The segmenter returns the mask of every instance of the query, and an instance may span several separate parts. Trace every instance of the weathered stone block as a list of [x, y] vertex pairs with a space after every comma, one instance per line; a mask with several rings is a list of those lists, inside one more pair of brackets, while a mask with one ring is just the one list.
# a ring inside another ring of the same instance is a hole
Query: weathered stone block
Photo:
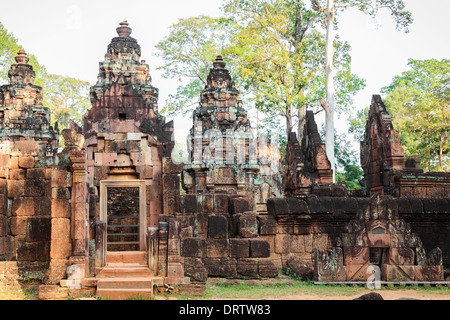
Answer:
[[361, 265], [359, 264], [350, 264], [346, 266], [347, 276], [347, 281], [366, 281], [370, 278], [369, 277], [373, 276], [373, 268], [369, 263]]
[[29, 179], [44, 179], [47, 177], [46, 174], [46, 169], [44, 168], [30, 168], [32, 169], [27, 169], [26, 174], [26, 178]]
[[313, 279], [313, 266], [311, 263], [307, 263], [300, 258], [295, 256], [291, 256], [286, 262], [286, 274], [300, 279], [303, 280], [309, 280]]
[[229, 201], [229, 210], [230, 214], [245, 213], [243, 212], [251, 211], [250, 201], [246, 198], [230, 198]]
[[72, 187], [73, 180], [72, 173], [68, 171], [67, 170], [66, 168], [63, 168], [59, 169], [53, 169], [51, 172], [51, 186], [52, 188], [61, 187]]
[[231, 278], [235, 277], [237, 272], [236, 267], [236, 259], [228, 258], [205, 258], [203, 261], [206, 268], [209, 276], [214, 277], [218, 277]]
[[207, 257], [215, 258], [215, 257], [219, 258], [220, 257], [228, 257], [229, 255], [229, 241], [226, 239], [208, 239], [207, 241], [206, 239], [207, 247]]
[[305, 239], [304, 235], [291, 235], [290, 238], [290, 252], [293, 253], [304, 253], [305, 251]]
[[367, 247], [359, 247], [353, 246], [355, 247], [345, 247], [343, 251], [344, 255], [344, 264], [348, 266], [349, 265], [364, 265], [371, 261], [370, 260], [369, 248]]
[[58, 300], [67, 299], [69, 292], [68, 288], [62, 288], [58, 285], [40, 285], [39, 288], [39, 299], [42, 300]]
[[248, 258], [250, 255], [250, 249], [249, 240], [247, 239], [237, 238], [236, 238], [228, 240], [230, 241], [230, 257], [235, 258]]
[[272, 198], [267, 200], [267, 210], [269, 215], [271, 215], [275, 217], [289, 214], [289, 208], [286, 199], [282, 198]]
[[35, 199], [31, 197], [20, 197], [22, 198], [13, 199], [12, 201], [11, 208], [11, 212], [13, 216], [33, 216], [35, 213]]
[[70, 218], [71, 216], [71, 209], [70, 202], [60, 199], [53, 199], [51, 202], [51, 216], [54, 218]]
[[34, 157], [30, 156], [25, 156], [27, 157], [19, 157], [18, 162], [19, 167], [25, 169], [34, 168], [35, 161]]
[[397, 265], [414, 265], [415, 259], [415, 254], [413, 249], [404, 247], [401, 247], [397, 248], [389, 248], [387, 252], [387, 259], [386, 263], [388, 264]]
[[310, 210], [311, 214], [321, 213], [322, 212], [321, 203], [316, 195], [308, 195], [306, 199], [308, 206]]
[[197, 200], [195, 195], [191, 195], [187, 194], [189, 195], [181, 195], [180, 198], [180, 209], [182, 213], [196, 213], [197, 211]]
[[228, 222], [227, 218], [223, 215], [212, 215], [214, 216], [209, 216], [208, 221], [208, 238], [224, 239], [228, 237]]
[[415, 270], [414, 272], [415, 267], [410, 265], [402, 265], [404, 266], [395, 265], [383, 264], [381, 270], [381, 275], [383, 280], [386, 281], [399, 282], [414, 281], [415, 277]]
[[12, 145], [11, 154], [13, 156], [38, 156], [39, 150], [39, 145], [37, 141], [15, 141], [13, 147]]
[[8, 210], [7, 206], [8, 204], [8, 200], [5, 194], [0, 194], [0, 216], [7, 215]]
[[260, 277], [265, 278], [270, 278], [277, 277], [279, 272], [277, 268], [273, 262], [269, 259], [258, 259], [258, 272]]
[[186, 238], [181, 241], [181, 255], [185, 257], [206, 257], [206, 241], [202, 239], [198, 238]]
[[339, 281], [345, 281], [347, 278], [347, 272], [346, 268], [343, 264], [343, 252], [341, 248], [334, 247], [334, 248], [329, 249], [327, 253], [321, 251], [317, 249], [314, 249], [314, 276], [315, 280], [320, 281], [330, 281], [334, 282]]
[[277, 234], [275, 237], [275, 247], [274, 249], [275, 253], [289, 253], [290, 251], [290, 235], [288, 234]]
[[24, 217], [20, 216], [21, 217], [12, 217], [10, 220], [11, 235], [16, 236], [25, 236], [27, 228], [28, 221], [28, 217]]
[[52, 221], [51, 241], [52, 241], [50, 256], [51, 259], [66, 259], [70, 257], [72, 252], [71, 232], [70, 220], [63, 218], [53, 218]]
[[31, 242], [42, 241], [50, 241], [51, 237], [52, 227], [51, 218], [43, 218], [31, 217], [27, 219], [27, 225], [26, 232], [25, 241]]
[[249, 238], [250, 244], [250, 257], [255, 258], [265, 258], [270, 257], [270, 245], [268, 241], [263, 239], [259, 239], [254, 238], [250, 239]]
[[52, 188], [52, 199], [61, 199], [70, 200], [71, 198], [71, 194], [69, 188], [63, 187], [58, 187], [56, 188]]
[[24, 187], [24, 195], [30, 197], [38, 197], [43, 196], [50, 193], [50, 184], [47, 180], [37, 179], [32, 180], [28, 179], [30, 180], [26, 180], [26, 183]]
[[167, 277], [177, 278], [184, 277], [184, 269], [181, 263], [170, 263], [169, 261], [167, 271]]
[[27, 170], [25, 169], [10, 169], [9, 172], [9, 179], [12, 180], [22, 180], [26, 179]]
[[229, 195], [217, 194], [215, 195], [214, 196], [214, 212], [217, 213], [228, 213], [229, 211], [229, 207], [228, 209], [229, 203]]
[[305, 200], [294, 198], [286, 198], [286, 200], [288, 207], [289, 213], [295, 215], [304, 215], [309, 214], [309, 209], [307, 204]]
[[25, 180], [8, 180], [7, 183], [7, 192], [8, 198], [18, 198], [24, 195], [25, 187]]
[[414, 269], [415, 281], [443, 281], [444, 279], [444, 275], [442, 266], [414, 266]]
[[[45, 274], [43, 278], [43, 283], [47, 285], [53, 285], [60, 284], [63, 279], [67, 278], [68, 274], [67, 273], [67, 269], [69, 265], [69, 263], [68, 259], [51, 259], [49, 267]], [[75, 278], [74, 281], [76, 281]]]
[[245, 259], [246, 258], [242, 259], [237, 259], [237, 271], [238, 275], [242, 276], [245, 278], [257, 278], [258, 276], [258, 261], [255, 259], [249, 259], [251, 258]]
[[250, 238], [257, 237], [258, 235], [258, 222], [257, 215], [254, 213], [248, 212], [250, 213], [245, 213], [238, 215], [237, 220], [237, 233], [242, 237], [246, 238]]
[[186, 257], [185, 260], [184, 266], [185, 276], [190, 277], [191, 281], [194, 282], [206, 282], [206, 281], [208, 277], [208, 273], [205, 266], [200, 258]]
[[44, 241], [36, 242], [29, 242], [19, 241], [17, 247], [17, 261], [49, 261], [50, 255], [50, 241], [42, 242]]
[[10, 163], [11, 159], [10, 155], [6, 154], [0, 154], [0, 168], [10, 168]]
[[273, 216], [269, 215], [258, 215], [257, 218], [259, 222], [259, 234], [262, 235], [272, 235], [276, 234], [277, 230], [277, 222], [275, 218]]

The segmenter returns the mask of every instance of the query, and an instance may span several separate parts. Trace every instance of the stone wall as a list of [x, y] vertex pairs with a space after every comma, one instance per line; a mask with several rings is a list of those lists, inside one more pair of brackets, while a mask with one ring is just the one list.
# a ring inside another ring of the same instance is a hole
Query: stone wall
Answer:
[[[278, 275], [278, 267], [271, 259], [271, 244], [263, 234], [266, 234], [264, 221], [259, 220], [262, 216], [251, 210], [250, 200], [242, 196], [222, 194], [207, 194], [200, 197], [192, 195], [181, 195], [181, 206], [184, 210], [173, 217], [178, 221], [180, 238], [180, 252], [184, 262], [185, 274], [190, 277], [192, 282], [205, 281], [208, 277], [243, 278], [241, 279], [274, 277]], [[264, 232], [260, 232], [260, 226]]]

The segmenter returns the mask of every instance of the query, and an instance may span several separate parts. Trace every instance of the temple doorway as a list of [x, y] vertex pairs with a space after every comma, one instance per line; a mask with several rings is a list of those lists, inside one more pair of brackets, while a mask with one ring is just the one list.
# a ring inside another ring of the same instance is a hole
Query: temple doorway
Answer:
[[106, 239], [105, 248], [107, 252], [128, 251], [146, 251], [146, 201], [145, 182], [139, 181], [115, 181], [107, 180], [100, 183], [100, 219], [106, 222]]

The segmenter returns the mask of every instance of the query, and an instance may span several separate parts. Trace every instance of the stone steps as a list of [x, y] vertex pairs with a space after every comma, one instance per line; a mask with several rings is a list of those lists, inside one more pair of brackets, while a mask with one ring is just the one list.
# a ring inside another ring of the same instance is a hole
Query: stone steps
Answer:
[[100, 270], [97, 274], [97, 278], [126, 278], [147, 277], [152, 277], [153, 273], [149, 269], [147, 266], [136, 264], [113, 264], [105, 267]]
[[148, 257], [147, 252], [139, 251], [130, 251], [128, 252], [107, 252], [106, 260], [106, 264], [108, 265], [113, 264], [121, 264], [119, 263], [125, 264], [130, 263], [142, 265], [148, 265]]
[[151, 298], [153, 294], [153, 284], [161, 282], [161, 279], [155, 277], [148, 267], [147, 258], [147, 252], [132, 252], [108, 252], [106, 259], [106, 266], [98, 270], [96, 277], [97, 281], [97, 297], [104, 299], [115, 300], [122, 300], [132, 298]]
[[97, 287], [97, 296], [103, 299], [114, 300], [120, 300], [142, 298], [151, 298], [153, 294], [153, 283], [154, 283], [152, 278], [103, 278], [98, 280]]

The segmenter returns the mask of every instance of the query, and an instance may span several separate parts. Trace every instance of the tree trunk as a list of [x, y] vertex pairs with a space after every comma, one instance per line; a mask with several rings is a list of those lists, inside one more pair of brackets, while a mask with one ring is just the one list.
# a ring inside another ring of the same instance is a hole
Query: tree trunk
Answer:
[[286, 105], [286, 127], [287, 139], [289, 139], [289, 136], [292, 131], [292, 119], [291, 106]]
[[334, 0], [328, 0], [327, 15], [326, 27], [327, 25], [326, 45], [326, 84], [326, 135], [325, 139], [326, 153], [331, 164], [331, 168], [333, 171], [333, 184], [335, 181], [335, 163], [334, 142], [335, 138], [334, 133], [334, 121], [335, 99], [334, 77], [333, 70], [334, 48], [334, 29], [335, 9]]
[[298, 134], [298, 140], [300, 144], [303, 138], [304, 129], [305, 119], [305, 109], [307, 109], [303, 106], [300, 106], [298, 112], [298, 128], [297, 132], [298, 130], [297, 136]]

